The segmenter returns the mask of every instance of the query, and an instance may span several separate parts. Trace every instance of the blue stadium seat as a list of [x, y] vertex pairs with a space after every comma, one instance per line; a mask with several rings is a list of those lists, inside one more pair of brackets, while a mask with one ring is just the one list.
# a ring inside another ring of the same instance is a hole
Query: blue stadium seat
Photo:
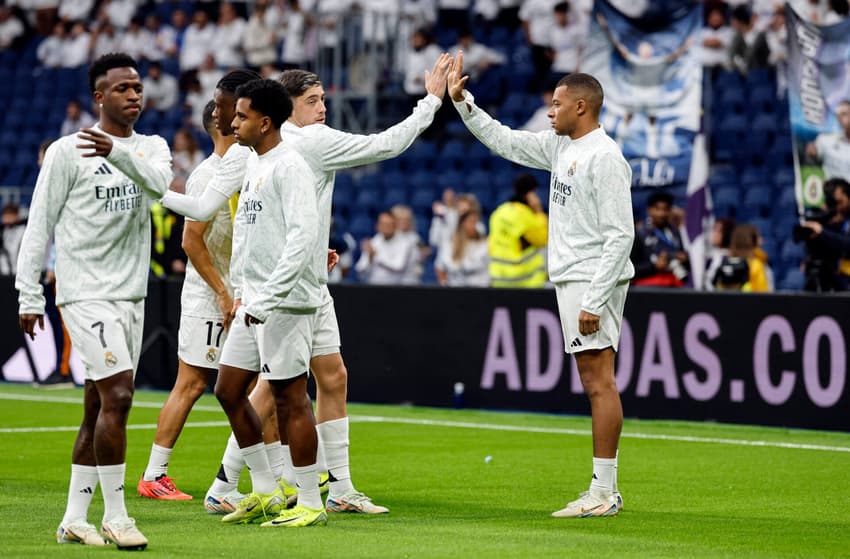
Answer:
[[344, 213], [349, 213], [354, 204], [354, 188], [335, 188], [333, 194], [333, 204], [335, 208], [335, 211], [340, 211]]
[[401, 157], [407, 161], [410, 169], [414, 170], [434, 168], [436, 164], [438, 151], [436, 145], [432, 142], [422, 139], [418, 139]]
[[796, 181], [795, 173], [793, 169], [785, 166], [780, 166], [773, 174], [772, 178], [773, 184], [784, 189], [786, 185], [794, 185]]
[[752, 186], [744, 190], [743, 205], [753, 208], [757, 208], [762, 212], [769, 210], [773, 203], [774, 199], [772, 190], [770, 188], [762, 186]]
[[741, 222], [746, 222], [755, 227], [760, 233], [764, 232], [768, 234], [772, 231], [772, 224], [771, 220], [764, 218], [758, 217], [754, 217], [746, 220], [741, 220]]
[[782, 243], [780, 251], [780, 257], [784, 264], [797, 265], [805, 259], [806, 255], [806, 249], [804, 243], [795, 243], [792, 239], [788, 238]]
[[407, 178], [404, 173], [397, 171], [390, 171], [388, 172], [382, 172], [378, 174], [379, 183], [384, 190], [400, 186], [404, 187], [407, 183]]
[[792, 268], [794, 267], [788, 269], [779, 281], [777, 286], [779, 290], [794, 291], [800, 291], [804, 288], [805, 282], [805, 275], [803, 271], [798, 268]]
[[766, 169], [762, 167], [747, 167], [741, 172], [740, 179], [740, 183], [744, 190], [747, 190], [752, 187], [765, 187], [770, 185], [771, 183], [768, 179]]
[[790, 211], [783, 215], [774, 213], [773, 222], [773, 233], [776, 239], [783, 241], [791, 238], [793, 227], [799, 223], [799, 219], [794, 208]]
[[375, 221], [368, 213], [358, 213], [353, 215], [349, 224], [349, 231], [354, 238], [359, 242], [361, 240], [372, 236], [375, 232]]
[[335, 190], [344, 190], [353, 191], [355, 187], [354, 184], [354, 180], [351, 174], [346, 172], [340, 172], [335, 175], [334, 186]]
[[716, 100], [713, 110], [715, 114], [742, 115], [746, 113], [748, 105], [743, 88], [742, 89], [732, 87], [727, 89], [722, 90]]
[[715, 214], [722, 217], [726, 217], [731, 215], [735, 215], [735, 209], [739, 206], [741, 197], [740, 189], [734, 185], [723, 185], [716, 188], [712, 187], [711, 192], [712, 202], [714, 206]]
[[465, 143], [457, 139], [452, 139], [447, 141], [439, 151], [440, 167], [442, 169], [452, 168], [458, 170], [462, 170], [467, 162], [466, 153], [466, 148]]
[[410, 204], [415, 212], [425, 212], [430, 209], [435, 201], [441, 198], [442, 193], [437, 191], [432, 184], [428, 183], [429, 184], [423, 184], [413, 189], [411, 193]]
[[464, 182], [462, 174], [455, 171], [449, 170], [439, 174], [437, 178], [437, 186], [442, 189], [450, 188], [459, 191], [461, 190]]
[[470, 167], [476, 169], [490, 168], [490, 164], [495, 157], [485, 145], [476, 140], [467, 147], [466, 157]]
[[400, 204], [408, 204], [408, 198], [409, 200], [408, 192], [403, 183], [400, 183], [396, 185], [386, 188], [384, 192], [383, 205], [384, 208], [390, 208], [395, 205]]
[[357, 210], [365, 212], [372, 212], [384, 209], [387, 209], [382, 206], [382, 201], [378, 188], [366, 187], [360, 187], [355, 194], [354, 206]]

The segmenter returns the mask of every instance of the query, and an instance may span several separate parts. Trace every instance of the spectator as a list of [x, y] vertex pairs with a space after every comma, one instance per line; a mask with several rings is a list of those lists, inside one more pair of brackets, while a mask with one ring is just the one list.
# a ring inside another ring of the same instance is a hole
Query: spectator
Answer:
[[66, 116], [60, 128], [60, 136], [65, 136], [77, 133], [80, 129], [92, 127], [97, 121], [91, 114], [84, 110], [82, 105], [77, 99], [72, 99], [67, 103], [66, 110]]
[[249, 19], [244, 32], [242, 46], [247, 63], [251, 68], [259, 68], [267, 64], [274, 64], [276, 60], [276, 45], [277, 41], [275, 27], [267, 23], [266, 19], [268, 0], [260, 0], [255, 4], [253, 13]]
[[91, 43], [91, 37], [86, 27], [86, 24], [82, 22], [73, 22], [70, 33], [64, 42], [62, 56], [62, 67], [69, 68], [78, 68], [88, 63]]
[[44, 67], [51, 68], [57, 68], [61, 67], [64, 59], [63, 52], [67, 35], [65, 24], [58, 22], [54, 24], [52, 34], [45, 39], [38, 45], [36, 53], [38, 60]]
[[540, 132], [552, 129], [551, 120], [548, 115], [551, 108], [553, 96], [553, 89], [547, 88], [541, 92], [541, 98], [542, 104], [522, 127], [521, 129], [532, 132]]
[[163, 72], [159, 62], [154, 61], [150, 63], [147, 75], [143, 80], [145, 108], [165, 112], [170, 110], [176, 105], [179, 95], [179, 88], [177, 80], [175, 77]]
[[719, 289], [733, 289], [748, 292], [765, 292], [770, 291], [767, 271], [763, 261], [756, 253], [759, 234], [757, 228], [748, 224], [741, 224], [736, 226], [732, 232], [728, 256], [724, 258], [714, 280], [715, 286]]
[[2, 243], [0, 243], [0, 275], [5, 276], [14, 276], [16, 271], [18, 256], [24, 232], [26, 228], [26, 220], [21, 218], [18, 204], [9, 201], [2, 209], [2, 217], [0, 221], [0, 233], [2, 233]]
[[151, 204], [151, 257], [150, 264], [151, 272], [157, 277], [163, 279], [170, 276], [181, 276], [185, 274], [187, 258], [181, 246], [183, 233], [184, 218], [170, 211], [158, 202]]
[[430, 71], [435, 60], [441, 55], [440, 48], [434, 44], [429, 31], [423, 27], [413, 32], [411, 39], [411, 48], [408, 52], [404, 85], [404, 91], [409, 96], [411, 107], [426, 93], [424, 80], [425, 70]]
[[202, 64], [215, 45], [215, 26], [209, 22], [209, 16], [203, 9], [199, 9], [194, 14], [192, 19], [193, 23], [187, 28], [183, 36], [183, 41], [180, 50], [180, 68], [182, 72], [198, 69]]
[[94, 5], [94, 0], [60, 0], [58, 8], [58, 16], [63, 22], [68, 23], [75, 21], [88, 21], [92, 13]]
[[219, 16], [214, 37], [214, 48], [215, 61], [218, 66], [226, 68], [236, 68], [243, 66], [242, 44], [246, 26], [245, 20], [238, 16], [232, 4], [228, 2], [223, 2], [220, 7]]
[[11, 10], [8, 6], [0, 6], [0, 50], [14, 47], [24, 35], [25, 28], [22, 22]]
[[455, 287], [487, 287], [490, 283], [488, 244], [487, 237], [480, 232], [480, 212], [476, 209], [472, 209], [460, 215], [458, 224], [451, 240], [450, 250], [442, 250], [435, 265], [438, 281], [441, 285]]
[[744, 74], [754, 68], [767, 68], [769, 56], [769, 48], [764, 34], [756, 29], [754, 18], [749, 7], [745, 5], [739, 5], [732, 11], [732, 26], [734, 33], [730, 48], [731, 64], [735, 69]]
[[519, 11], [519, 16], [527, 42], [531, 48], [531, 52], [535, 73], [535, 86], [541, 87], [550, 70], [552, 61], [551, 38], [552, 34], [551, 30], [554, 24], [553, 13], [554, 0], [524, 0]]
[[634, 285], [642, 285], [666, 287], [682, 287], [689, 274], [689, 261], [679, 230], [670, 223], [670, 216], [673, 203], [673, 196], [665, 192], [654, 192], [649, 196], [647, 211], [648, 217], [644, 227], [637, 230], [631, 256], [635, 269]]
[[706, 270], [706, 274], [705, 289], [709, 291], [714, 290], [714, 279], [721, 264], [725, 256], [728, 257], [732, 231], [735, 226], [734, 220], [730, 218], [719, 218], [715, 220], [710, 237], [710, 246], [708, 257], [708, 264]]
[[776, 68], [777, 88], [777, 92], [780, 97], [784, 97], [788, 86], [787, 67], [788, 51], [787, 30], [785, 18], [785, 8], [781, 5], [777, 5], [773, 13], [769, 25], [765, 32], [765, 39], [767, 43], [769, 52], [768, 64]]
[[402, 204], [397, 204], [391, 208], [390, 212], [396, 220], [397, 235], [403, 238], [416, 247], [416, 249], [407, 267], [403, 283], [408, 284], [417, 284], [421, 283], [424, 261], [430, 254], [430, 248], [425, 246], [416, 230], [415, 221], [411, 208]]
[[451, 47], [450, 52], [454, 57], [461, 49], [464, 53], [464, 58], [465, 68], [469, 76], [469, 81], [474, 83], [480, 79], [490, 66], [495, 65], [503, 65], [506, 61], [506, 57], [501, 53], [475, 41], [472, 31], [469, 29], [462, 29], [459, 33], [458, 43]]
[[151, 44], [152, 38], [147, 29], [143, 27], [143, 20], [139, 17], [133, 17], [123, 34], [120, 41], [120, 51], [128, 54], [135, 59], [140, 60], [147, 57], [147, 51]]
[[204, 153], [199, 149], [197, 141], [194, 135], [191, 131], [185, 128], [180, 128], [175, 133], [172, 144], [172, 162], [174, 175], [171, 189], [179, 192], [183, 192], [185, 183], [191, 173], [205, 158]]
[[[460, 215], [473, 211], [481, 216], [481, 208], [478, 200], [473, 194], [462, 194], [456, 195], [452, 189], [445, 189], [441, 201], [435, 201], [432, 206], [433, 217], [429, 230], [429, 245], [436, 248], [437, 254], [436, 258], [440, 260], [440, 253], [446, 250], [457, 228]], [[483, 224], [479, 222], [482, 235], [486, 234], [486, 229]]]
[[850, 183], [844, 179], [836, 178], [825, 182], [824, 189], [827, 194], [827, 213], [818, 219], [808, 219], [795, 229], [794, 236], [796, 241], [806, 240], [807, 254], [804, 266], [806, 274], [805, 290], [817, 292], [844, 291], [850, 290]]
[[729, 52], [734, 36], [734, 31], [726, 24], [726, 17], [723, 5], [719, 4], [710, 4], [706, 18], [706, 26], [701, 29], [699, 41], [698, 58], [704, 67], [711, 68], [729, 68], [731, 64]]
[[169, 25], [162, 25], [157, 14], [149, 14], [145, 19], [144, 27], [147, 33], [149, 41], [145, 51], [145, 55], [148, 60], [160, 62], [167, 58], [174, 58], [177, 54], [177, 45], [176, 43], [177, 33], [175, 29]]
[[183, 47], [185, 36], [189, 23], [189, 19], [186, 13], [183, 9], [177, 9], [171, 14], [170, 27], [173, 31], [174, 45], [174, 51], [169, 55], [172, 57], [179, 57]]
[[90, 56], [93, 60], [108, 53], [119, 51], [121, 39], [116, 35], [114, 26], [110, 22], [106, 21], [91, 35]]
[[438, 29], [453, 29], [458, 31], [469, 26], [469, 9], [471, 4], [471, 0], [437, 0], [438, 10]]
[[806, 148], [807, 155], [816, 162], [821, 162], [825, 179], [840, 178], [850, 182], [850, 98], [840, 102], [835, 110], [836, 118], [841, 129], [841, 133], [824, 133], [817, 136], [814, 142], [810, 142]]
[[513, 186], [513, 197], [496, 208], [490, 217], [489, 228], [489, 273], [492, 287], [518, 288], [523, 287], [531, 288], [543, 286], [547, 280], [544, 256], [541, 250], [548, 243], [548, 219], [543, 209], [541, 200], [536, 192], [537, 182], [533, 175], [524, 173], [516, 177]]
[[583, 52], [587, 33], [585, 28], [580, 21], [574, 21], [570, 11], [570, 4], [566, 2], [559, 2], [554, 7], [554, 24], [551, 28], [550, 35], [550, 42], [553, 53], [553, 59], [550, 78], [556, 80], [568, 74], [578, 71], [582, 61]]
[[370, 239], [365, 239], [361, 244], [361, 256], [355, 267], [361, 279], [365, 283], [376, 285], [398, 285], [403, 283], [410, 263], [416, 256], [416, 246], [407, 238], [397, 234], [395, 219], [390, 212], [381, 212], [378, 217], [376, 229], [378, 233]]
[[305, 45], [307, 38], [307, 31], [309, 20], [299, 0], [292, 0], [287, 10], [281, 14], [281, 25], [283, 36], [283, 43], [281, 55], [282, 66], [284, 70], [302, 67], [306, 61], [307, 57]]
[[137, 9], [137, 0], [105, 0], [101, 5], [100, 9], [117, 30], [125, 30], [129, 25]]
[[348, 276], [353, 265], [353, 257], [357, 244], [353, 236], [347, 232], [340, 232], [335, 223], [332, 221], [329, 243], [329, 249], [334, 250], [339, 256], [339, 260], [337, 264], [329, 274], [328, 279], [329, 283], [338, 283]]
[[185, 108], [190, 112], [190, 121], [195, 128], [203, 128], [203, 111], [210, 98], [202, 89], [198, 77], [193, 72], [186, 76], [183, 87], [186, 93], [185, 98]]

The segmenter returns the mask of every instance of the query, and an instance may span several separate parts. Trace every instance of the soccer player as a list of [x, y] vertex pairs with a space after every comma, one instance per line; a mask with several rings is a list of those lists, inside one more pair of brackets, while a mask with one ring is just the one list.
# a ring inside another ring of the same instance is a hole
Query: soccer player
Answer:
[[[241, 288], [241, 302], [230, 335], [225, 343], [215, 393], [227, 415], [235, 437], [251, 473], [253, 492], [221, 520], [226, 523], [262, 521], [265, 527], [300, 527], [326, 524], [327, 518], [320, 495], [316, 458], [318, 442], [312, 405], [306, 390], [316, 312], [322, 302], [319, 278], [326, 273], [327, 237], [320, 234], [316, 193], [310, 168], [297, 152], [281, 141], [280, 127], [291, 114], [292, 104], [283, 86], [272, 80], [254, 80], [239, 87], [233, 129], [238, 143], [252, 148], [258, 156], [249, 158], [234, 231], [236, 255], [232, 281]], [[247, 397], [247, 389], [258, 372], [270, 386], [274, 398], [280, 432], [288, 434], [298, 489], [297, 504], [287, 511], [285, 498], [271, 470], [263, 440], [262, 424]]]
[[613, 516], [623, 508], [616, 480], [618, 442], [622, 425], [622, 408], [614, 377], [615, 355], [629, 280], [635, 272], [629, 258], [634, 236], [634, 229], [630, 198], [631, 170], [617, 145], [600, 126], [598, 119], [603, 100], [603, 90], [598, 81], [588, 74], [577, 73], [566, 76], [557, 83], [549, 115], [553, 130], [535, 133], [513, 130], [500, 124], [475, 105], [473, 97], [464, 89], [463, 54], [459, 52], [448, 75], [449, 94], [468, 129], [483, 143], [500, 155], [519, 164], [551, 171], [548, 274], [555, 287], [566, 351], [574, 354], [583, 386], [592, 404], [593, 474], [589, 490], [560, 510], [553, 513], [555, 517]]
[[[137, 486], [138, 493], [145, 497], [164, 500], [189, 500], [193, 497], [177, 489], [168, 473], [168, 464], [173, 449], [192, 407], [205, 390], [210, 374], [217, 370], [220, 352], [227, 335], [233, 302], [229, 271], [232, 239], [232, 224], [229, 208], [224, 205], [208, 223], [186, 219], [182, 245], [189, 259], [181, 296], [181, 313], [178, 337], [178, 369], [176, 382], [158, 417], [157, 428], [147, 467]], [[221, 134], [213, 117], [216, 102], [210, 101], [203, 111], [203, 126], [214, 142], [214, 152], [193, 171], [187, 180], [186, 192], [194, 196], [201, 195], [213, 178], [223, 157], [235, 142], [234, 136]]]
[[[134, 390], [134, 375], [141, 347], [150, 250], [150, 197], [158, 199], [165, 193], [172, 179], [170, 148], [162, 137], [136, 134], [133, 129], [143, 107], [142, 84], [135, 61], [124, 53], [110, 53], [95, 60], [89, 70], [89, 85], [101, 112], [97, 126], [60, 139], [50, 146], [38, 178], [19, 261], [16, 287], [20, 293], [20, 326], [24, 332], [34, 337], [36, 323], [43, 327], [44, 299], [39, 279], [47, 241], [55, 232], [57, 304], [61, 308], [71, 338], [85, 366], [84, 415], [73, 450], [68, 503], [57, 533], [58, 542], [104, 545], [104, 537], [122, 549], [144, 549], [148, 542], [128, 515], [124, 500], [126, 426]], [[101, 535], [87, 520], [87, 511], [99, 481], [105, 504]]]
[[[281, 129], [284, 140], [301, 153], [314, 173], [324, 243], [329, 235], [335, 171], [399, 156], [429, 125], [442, 103], [450, 57], [444, 54], [435, 63], [433, 70], [425, 75], [427, 93], [407, 119], [379, 134], [357, 135], [337, 131], [324, 125], [326, 113], [322, 83], [316, 74], [299, 70], [287, 70], [278, 78], [292, 98], [293, 113]], [[330, 484], [327, 509], [331, 511], [376, 514], [389, 512], [386, 507], [375, 505], [369, 498], [354, 487], [349, 470], [349, 425], [346, 408], [347, 374], [340, 352], [339, 332], [332, 299], [326, 285], [328, 277], [322, 276], [322, 302], [314, 332], [313, 356], [310, 367], [317, 381], [317, 414], [318, 428], [330, 476]], [[225, 452], [219, 474], [207, 494], [205, 505], [209, 512], [228, 512], [226, 507], [216, 510], [218, 502], [236, 489], [238, 473], [243, 464], [238, 446], [231, 439]], [[180, 213], [197, 212], [202, 217], [211, 207], [224, 202], [224, 194], [219, 194], [216, 200], [189, 200], [170, 192], [162, 202]], [[268, 386], [261, 380], [251, 395], [251, 401], [260, 417], [265, 420], [272, 418], [274, 406]], [[284, 446], [284, 463], [288, 466], [291, 461]], [[291, 472], [283, 477], [293, 481]]]

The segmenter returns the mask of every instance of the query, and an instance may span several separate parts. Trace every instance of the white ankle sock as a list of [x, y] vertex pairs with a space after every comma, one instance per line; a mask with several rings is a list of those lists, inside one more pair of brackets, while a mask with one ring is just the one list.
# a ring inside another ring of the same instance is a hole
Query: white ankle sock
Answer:
[[349, 466], [349, 419], [344, 418], [328, 421], [316, 425], [324, 448], [328, 471], [330, 477], [329, 492], [329, 498], [335, 498], [355, 491], [351, 478]]
[[263, 494], [269, 494], [276, 490], [277, 484], [272, 474], [269, 463], [264, 443], [260, 442], [252, 446], [240, 449], [243, 457], [250, 471], [252, 482], [253, 492]]
[[288, 485], [295, 487], [296, 482], [293, 462], [292, 460], [290, 446], [287, 444], [281, 444], [283, 464], [282, 462], [282, 477]]
[[278, 440], [272, 443], [266, 443], [265, 446], [272, 474], [275, 480], [279, 480], [283, 474], [283, 466], [284, 462], [282, 446]]
[[601, 458], [593, 457], [593, 475], [590, 487], [590, 491], [597, 494], [602, 492], [611, 493], [614, 491], [614, 483], [616, 468], [616, 458]]
[[103, 522], [107, 522], [115, 518], [124, 517], [128, 516], [124, 497], [125, 493], [124, 484], [125, 480], [126, 464], [97, 466], [97, 470], [104, 501], [104, 509]]
[[245, 465], [244, 459], [236, 441], [235, 436], [231, 433], [227, 442], [225, 451], [222, 457], [220, 469], [209, 491], [215, 495], [221, 495], [238, 489], [238, 485], [241, 472]]
[[616, 494], [618, 491], [618, 465], [619, 449], [616, 450], [615, 456], [613, 484], [613, 490]]
[[63, 525], [79, 520], [87, 521], [87, 512], [98, 484], [99, 478], [96, 466], [90, 466], [75, 464], [71, 464], [71, 473], [66, 510], [62, 522]]
[[323, 506], [318, 485], [318, 475], [316, 463], [311, 465], [302, 467], [293, 467], [295, 473], [296, 483], [298, 490], [298, 499], [297, 504], [314, 509], [321, 509]]
[[154, 443], [152, 446], [148, 464], [143, 477], [144, 481], [154, 481], [161, 475], [167, 474], [169, 460], [173, 449], [160, 446]]

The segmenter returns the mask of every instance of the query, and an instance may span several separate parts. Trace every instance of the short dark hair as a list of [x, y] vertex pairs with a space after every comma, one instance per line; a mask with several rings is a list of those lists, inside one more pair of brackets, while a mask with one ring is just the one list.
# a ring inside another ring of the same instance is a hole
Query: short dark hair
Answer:
[[274, 127], [279, 128], [290, 117], [292, 110], [292, 102], [284, 86], [275, 80], [267, 79], [261, 79], [248, 82], [238, 87], [235, 93], [236, 98], [246, 98], [250, 100], [252, 109], [270, 118]]
[[538, 187], [537, 179], [531, 173], [523, 173], [516, 176], [512, 186], [514, 195], [513, 200], [524, 200], [526, 195]]
[[89, 85], [91, 92], [96, 91], [96, 82], [101, 76], [105, 76], [108, 71], [115, 68], [129, 67], [135, 69], [138, 73], [138, 64], [129, 54], [117, 52], [119, 53], [108, 53], [101, 56], [94, 61], [89, 67], [88, 76]]
[[262, 76], [258, 73], [252, 70], [246, 69], [236, 69], [229, 72], [222, 77], [217, 84], [216, 88], [234, 95], [238, 87], [250, 81], [262, 79]]
[[841, 190], [846, 196], [850, 197], [850, 184], [846, 179], [836, 177], [835, 178], [831, 178], [824, 183], [823, 189], [828, 199], [833, 197], [836, 190]]
[[747, 6], [742, 4], [735, 7], [732, 11], [732, 19], [740, 22], [745, 25], [749, 25], [751, 21], [752, 15], [750, 8]]
[[276, 80], [284, 87], [291, 98], [299, 97], [308, 89], [315, 86], [322, 86], [321, 78], [316, 73], [298, 69], [290, 69], [282, 72]]
[[8, 213], [13, 213], [18, 214], [20, 209], [19, 205], [16, 202], [10, 201], [3, 206], [2, 211], [3, 214]]
[[213, 112], [215, 109], [215, 100], [210, 100], [205, 106], [203, 110], [202, 117], [202, 121], [203, 127], [210, 135], [215, 128], [215, 120], [213, 117]]
[[655, 191], [649, 195], [647, 202], [647, 206], [650, 207], [660, 202], [666, 203], [668, 206], [672, 206], [674, 201], [673, 195], [667, 192], [663, 191]]
[[604, 94], [603, 89], [600, 83], [596, 78], [589, 74], [583, 73], [573, 73], [563, 77], [557, 82], [556, 87], [566, 86], [572, 92], [576, 94], [587, 102], [593, 112], [598, 114], [604, 100]]
[[570, 5], [568, 1], [564, 1], [556, 3], [553, 9], [554, 12], [564, 13], [568, 13], [570, 9]]

